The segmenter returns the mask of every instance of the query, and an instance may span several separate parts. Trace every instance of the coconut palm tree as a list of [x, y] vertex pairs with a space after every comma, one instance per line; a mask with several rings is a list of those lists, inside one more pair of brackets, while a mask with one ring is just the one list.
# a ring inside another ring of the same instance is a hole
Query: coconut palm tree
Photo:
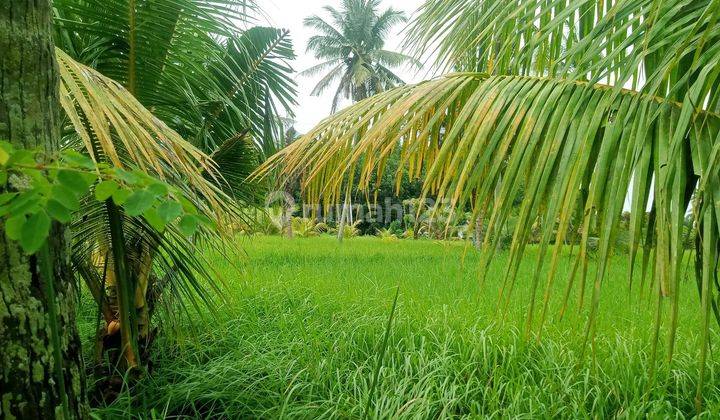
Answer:
[[[563, 314], [574, 291], [580, 309], [589, 311], [585, 335], [587, 342], [592, 341], [610, 254], [627, 198], [630, 205], [630, 264], [627, 287], [651, 287], [657, 295], [657, 319], [651, 353], [655, 359], [661, 334], [660, 323], [667, 323], [667, 358], [672, 360], [679, 306], [684, 216], [691, 210], [698, 233], [694, 253], [702, 319], [699, 363], [705, 367], [713, 309], [719, 322], [717, 309], [720, 218], [720, 43], [720, 5], [717, 1], [645, 0], [617, 1], [577, 0], [554, 2], [534, 0], [427, 0], [411, 25], [407, 42], [418, 56], [436, 56], [437, 69], [455, 72], [417, 85], [391, 89], [339, 112], [270, 160], [265, 167], [281, 165], [288, 176], [300, 173], [309, 199], [339, 196], [348, 180], [357, 179], [364, 189], [373, 173], [382, 173], [388, 155], [398, 148], [411, 177], [424, 172], [424, 193], [447, 199], [457, 208], [471, 206], [474, 218], [483, 213], [489, 217], [482, 248], [483, 269], [490, 265], [519, 187], [524, 189], [524, 199], [516, 218], [507, 274], [503, 279], [499, 305], [506, 307], [518, 285], [532, 290], [525, 330], [539, 338], [548, 315], [548, 301], [555, 292], [564, 296]], [[578, 223], [581, 236], [567, 287], [557, 290], [557, 269], [570, 223]], [[534, 225], [542, 220], [536, 273], [528, 280], [518, 279], [518, 267]], [[588, 246], [593, 228], [599, 232], [596, 269], [590, 271]], [[696, 400], [699, 409], [706, 371], [701, 369]], [[590, 283], [591, 296], [585, 296], [586, 283]]]
[[380, 13], [380, 0], [343, 0], [341, 10], [328, 6], [324, 7], [331, 19], [315, 15], [305, 18], [304, 25], [318, 32], [308, 40], [306, 51], [314, 53], [316, 59], [324, 61], [300, 73], [304, 75], [313, 76], [327, 71], [312, 91], [311, 95], [319, 95], [339, 80], [338, 86], [334, 95], [331, 112], [336, 112], [341, 97], [355, 102], [403, 83], [402, 79], [393, 72], [393, 68], [408, 65], [416, 65], [417, 61], [408, 55], [384, 49], [386, 39], [393, 27], [408, 20], [404, 13], [390, 8]]

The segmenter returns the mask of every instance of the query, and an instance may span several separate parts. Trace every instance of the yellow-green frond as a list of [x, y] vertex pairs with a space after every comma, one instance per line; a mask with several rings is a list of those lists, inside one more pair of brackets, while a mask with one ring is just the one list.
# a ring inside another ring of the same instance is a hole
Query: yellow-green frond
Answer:
[[200, 206], [205, 214], [214, 215], [219, 223], [228, 215], [235, 213], [233, 201], [217, 186], [224, 182], [211, 158], [181, 137], [156, 117], [119, 84], [88, 67], [76, 62], [61, 50], [56, 49], [61, 78], [60, 93], [62, 107], [89, 155], [95, 160], [105, 159], [119, 167], [131, 166], [145, 171], [179, 187]]
[[[360, 188], [371, 192], [373, 175], [382, 173], [387, 156], [399, 149], [401, 163], [411, 177], [423, 177], [425, 196], [489, 217], [482, 258], [484, 268], [489, 264], [513, 207], [513, 200], [522, 193], [523, 197], [513, 235], [510, 265], [503, 281], [501, 304], [505, 307], [516, 285], [520, 260], [534, 226], [541, 229], [536, 275], [521, 287], [533, 288], [526, 332], [537, 331], [546, 319], [549, 295], [557, 292], [554, 280], [563, 245], [570, 242], [569, 234], [577, 234], [576, 268], [571, 275], [570, 286], [577, 290], [579, 307], [589, 307], [588, 339], [591, 334], [609, 258], [623, 211], [630, 210], [632, 268], [642, 255], [643, 270], [630, 270], [628, 281], [651, 268], [661, 295], [672, 297], [673, 312], [677, 312], [677, 285], [681, 275], [683, 219], [690, 210], [713, 238], [718, 232], [720, 179], [718, 165], [720, 118], [698, 110], [691, 115], [689, 132], [676, 132], [686, 114], [682, 104], [635, 92], [570, 80], [528, 77], [492, 76], [478, 73], [460, 73], [410, 86], [405, 86], [377, 95], [337, 113], [268, 161], [256, 174], [279, 168], [285, 176], [299, 176], [308, 202], [338, 202], [341, 193], [355, 178]], [[704, 264], [714, 264], [719, 255], [715, 244], [702, 253]], [[597, 268], [589, 273], [588, 258], [597, 241]], [[591, 297], [583, 295], [587, 281], [593, 284]]]

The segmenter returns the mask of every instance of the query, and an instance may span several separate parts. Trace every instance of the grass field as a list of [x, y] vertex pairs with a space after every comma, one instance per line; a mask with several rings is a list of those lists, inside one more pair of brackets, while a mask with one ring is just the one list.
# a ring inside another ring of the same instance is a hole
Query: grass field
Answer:
[[[209, 258], [228, 284], [228, 299], [215, 318], [203, 317], [176, 336], [161, 336], [155, 346], [155, 370], [138, 383], [134, 399], [126, 396], [95, 412], [102, 416], [156, 416], [299, 418], [364, 417], [369, 406], [369, 417], [445, 418], [465, 416], [522, 417], [526, 418], [689, 417], [695, 415], [694, 399], [699, 367], [697, 363], [699, 313], [697, 292], [692, 277], [683, 283], [679, 334], [676, 355], [669, 366], [661, 350], [651, 379], [650, 343], [653, 332], [655, 299], [628, 293], [626, 257], [614, 257], [611, 274], [604, 284], [595, 349], [582, 346], [586, 312], [577, 310], [578, 291], [574, 289], [566, 317], [559, 319], [565, 276], [558, 277], [550, 315], [540, 342], [521, 339], [529, 296], [527, 285], [519, 281], [504, 321], [497, 313], [497, 297], [507, 261], [505, 253], [498, 256], [482, 290], [477, 279], [477, 252], [460, 243], [403, 240], [392, 243], [365, 237], [349, 239], [340, 245], [331, 237], [286, 239], [273, 237], [239, 238], [237, 262], [242, 272], [210, 254]], [[713, 354], [705, 390], [705, 418], [720, 414], [720, 356]], [[397, 286], [400, 295], [375, 389], [371, 386]], [[521, 269], [521, 280], [530, 278], [535, 264], [532, 248]], [[87, 333], [95, 316], [88, 304], [82, 309]], [[571, 267], [566, 258], [560, 273], [564, 274]], [[719, 342], [716, 328], [712, 340]]]

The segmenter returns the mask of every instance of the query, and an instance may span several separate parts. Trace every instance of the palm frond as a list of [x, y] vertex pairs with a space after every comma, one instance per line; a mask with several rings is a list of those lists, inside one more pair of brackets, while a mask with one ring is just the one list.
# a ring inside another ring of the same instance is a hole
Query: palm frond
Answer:
[[[683, 220], [689, 208], [710, 237], [718, 237], [720, 210], [717, 206], [720, 189], [718, 166], [710, 164], [720, 150], [720, 117], [698, 110], [691, 120], [691, 130], [680, 136], [677, 132], [684, 114], [683, 104], [636, 92], [569, 80], [528, 77], [492, 76], [478, 73], [457, 73], [443, 78], [394, 89], [358, 103], [329, 118], [267, 162], [257, 174], [279, 168], [288, 177], [299, 175], [307, 202], [337, 203], [347, 183], [356, 177], [359, 187], [369, 192], [371, 179], [381, 178], [388, 156], [396, 150], [411, 179], [423, 176], [423, 194], [458, 209], [471, 208], [475, 219], [481, 211], [489, 216], [482, 256], [483, 269], [490, 265], [519, 190], [524, 189], [524, 197], [515, 226], [507, 275], [502, 281], [501, 307], [506, 307], [517, 281], [519, 264], [533, 225], [540, 221], [541, 236], [536, 273], [527, 285], [532, 291], [526, 327], [527, 333], [541, 328], [547, 318], [548, 300], [555, 290], [558, 263], [564, 245], [574, 240], [568, 234], [571, 221], [580, 227], [575, 269], [570, 275], [568, 290], [578, 293], [578, 307], [590, 309], [586, 337], [591, 338], [609, 258], [626, 198], [631, 201], [632, 246], [628, 288], [640, 255], [644, 266], [654, 267], [660, 294], [672, 297], [669, 342], [673, 343], [681, 273]], [[720, 250], [715, 242], [697, 250], [707, 272], [715, 272]], [[599, 238], [596, 271], [588, 271], [588, 246], [594, 235]], [[589, 281], [593, 283], [590, 299], [583, 295]], [[712, 290], [705, 290], [702, 298], [712, 300]], [[652, 209], [650, 222], [645, 212], [648, 206]], [[681, 151], [676, 156], [669, 153], [674, 147]], [[397, 186], [404, 172], [398, 171]], [[548, 255], [550, 265], [543, 269]]]
[[[178, 186], [190, 197], [197, 197], [196, 203], [205, 214], [214, 215], [218, 223], [237, 213], [231, 201], [217, 186], [222, 180], [215, 163], [205, 154], [183, 139], [144, 107], [126, 90], [116, 82], [73, 60], [58, 48], [56, 54], [60, 69], [61, 81], [60, 91], [61, 105], [88, 154], [96, 161], [101, 157], [96, 155], [96, 149], [117, 167], [135, 167]], [[201, 174], [204, 170], [215, 182], [208, 182]]]
[[[255, 27], [245, 31], [239, 38], [227, 40], [227, 55], [222, 63], [218, 63], [218, 80], [226, 100], [218, 102], [205, 113], [201, 120], [204, 129], [199, 132], [205, 138], [196, 140], [198, 144], [206, 144], [208, 150], [213, 150], [223, 142], [247, 131], [257, 140], [264, 136], [265, 123], [267, 119], [278, 120], [282, 108], [284, 114], [292, 116], [292, 106], [295, 105], [296, 85], [291, 76], [293, 71], [288, 62], [295, 58], [289, 31], [265, 27]], [[273, 133], [276, 137], [280, 133]]]
[[385, 50], [377, 50], [372, 53], [372, 55], [377, 61], [379, 63], [386, 66], [395, 67], [406, 66], [416, 68], [416, 69], [422, 66], [419, 61], [411, 56], [401, 53]]
[[337, 67], [341, 63], [341, 59], [335, 58], [312, 66], [307, 69], [300, 72], [299, 75], [303, 77], [311, 77], [316, 75], [323, 71], [324, 71], [333, 67]]

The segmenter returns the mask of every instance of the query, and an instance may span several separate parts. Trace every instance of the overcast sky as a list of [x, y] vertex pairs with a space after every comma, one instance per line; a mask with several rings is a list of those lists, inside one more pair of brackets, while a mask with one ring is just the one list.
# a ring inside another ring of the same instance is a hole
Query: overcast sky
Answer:
[[[290, 29], [297, 57], [292, 66], [298, 73], [320, 62], [311, 54], [305, 52], [307, 40], [313, 35], [312, 30], [304, 27], [303, 22], [305, 17], [316, 14], [326, 17], [327, 13], [322, 8], [325, 4], [340, 9], [341, 0], [264, 0], [260, 2], [266, 14], [271, 26]], [[311, 91], [322, 75], [310, 78], [296, 75], [296, 81], [298, 85], [298, 101], [299, 105], [295, 110], [296, 129], [301, 133], [305, 133], [321, 120], [329, 115], [334, 92], [334, 88], [326, 90], [321, 97], [310, 96]], [[421, 4], [423, 0], [383, 0], [381, 10], [389, 7], [406, 12], [409, 17]], [[426, 71], [422, 70], [418, 72], [414, 70], [400, 69], [396, 73], [409, 83], [420, 81], [426, 75]], [[399, 33], [405, 26], [401, 24], [395, 27], [392, 35], [386, 43], [386, 49], [398, 51], [403, 36]]]

